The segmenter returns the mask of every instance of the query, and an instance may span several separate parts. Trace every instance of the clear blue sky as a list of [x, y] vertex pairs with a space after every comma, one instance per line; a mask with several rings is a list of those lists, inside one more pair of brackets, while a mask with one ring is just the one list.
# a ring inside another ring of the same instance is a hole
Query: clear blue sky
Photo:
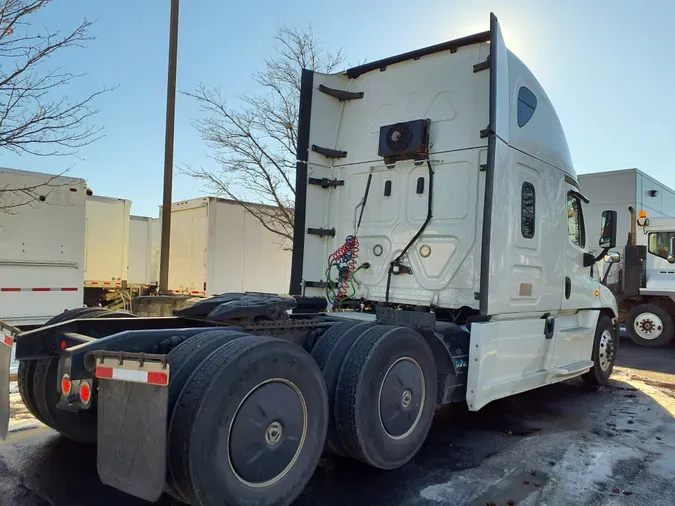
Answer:
[[[189, 91], [199, 84], [220, 85], [229, 97], [251, 89], [250, 75], [270, 51], [275, 27], [280, 23], [303, 28], [309, 23], [327, 48], [343, 47], [351, 62], [372, 60], [487, 29], [491, 10], [498, 15], [507, 44], [532, 70], [548, 92], [564, 126], [578, 173], [636, 167], [675, 188], [675, 175], [670, 158], [675, 112], [672, 19], [675, 15], [675, 4], [672, 0], [628, 1], [428, 0], [420, 4], [407, 0], [343, 0], [339, 3], [304, 0], [264, 0], [240, 2], [221, 0], [182, 1], [180, 17], [178, 87]], [[72, 175], [86, 178], [96, 194], [132, 199], [134, 214], [157, 216], [162, 193], [162, 181], [169, 10], [169, 0], [114, 1], [58, 0], [34, 17], [37, 24], [65, 30], [76, 26], [84, 17], [97, 20], [91, 33], [97, 38], [85, 50], [74, 49], [61, 53], [53, 61], [70, 71], [87, 73], [69, 91], [73, 98], [102, 87], [118, 87], [96, 101], [101, 111], [95, 122], [105, 127], [105, 137], [80, 151], [80, 159], [31, 157], [0, 153], [0, 166], [57, 173], [69, 167]], [[190, 123], [197, 111], [189, 98], [178, 95], [175, 156], [176, 164], [209, 165], [205, 148]], [[201, 196], [199, 184], [178, 174], [174, 183], [174, 201]]]

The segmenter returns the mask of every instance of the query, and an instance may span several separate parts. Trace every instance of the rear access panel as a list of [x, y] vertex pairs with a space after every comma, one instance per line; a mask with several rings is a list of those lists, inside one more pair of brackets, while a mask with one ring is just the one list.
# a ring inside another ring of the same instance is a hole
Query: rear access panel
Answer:
[[165, 483], [169, 364], [159, 362], [126, 358], [122, 360], [106, 357], [97, 359], [96, 375], [99, 380], [98, 415], [98, 445], [97, 466], [99, 475], [103, 483], [145, 500], [154, 502], [160, 498]]

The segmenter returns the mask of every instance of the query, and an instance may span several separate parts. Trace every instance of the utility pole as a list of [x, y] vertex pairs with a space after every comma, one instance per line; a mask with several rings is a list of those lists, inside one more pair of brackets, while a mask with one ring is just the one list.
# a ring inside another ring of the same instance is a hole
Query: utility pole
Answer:
[[176, 88], [179, 13], [179, 0], [171, 0], [169, 54], [167, 92], [166, 124], [165, 131], [165, 148], [164, 167], [162, 221], [161, 240], [160, 263], [159, 290], [160, 294], [168, 294], [169, 255], [170, 247], [173, 167], [174, 133]]

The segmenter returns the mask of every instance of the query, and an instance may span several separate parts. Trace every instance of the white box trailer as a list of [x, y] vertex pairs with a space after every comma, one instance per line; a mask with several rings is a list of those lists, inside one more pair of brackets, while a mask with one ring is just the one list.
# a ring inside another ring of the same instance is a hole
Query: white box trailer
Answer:
[[158, 284], [160, 241], [160, 220], [155, 218], [140, 216], [130, 216], [129, 231], [129, 253], [128, 284], [133, 285], [139, 285], [150, 286]]
[[220, 293], [245, 291], [275, 293], [287, 293], [289, 288], [291, 261], [291, 253], [280, 244], [280, 238], [268, 230], [252, 215], [236, 202], [212, 197], [204, 197], [172, 204], [172, 218], [168, 288], [172, 293], [196, 295], [211, 295]]
[[85, 223], [85, 206], [87, 187], [84, 179], [2, 168], [0, 174], [0, 319], [15, 325], [37, 325], [64, 311], [82, 306], [83, 298]]
[[129, 231], [131, 200], [99, 196], [88, 196], [86, 204], [86, 210], [85, 273], [84, 286], [88, 288], [109, 288], [122, 287], [127, 279], [129, 256]]

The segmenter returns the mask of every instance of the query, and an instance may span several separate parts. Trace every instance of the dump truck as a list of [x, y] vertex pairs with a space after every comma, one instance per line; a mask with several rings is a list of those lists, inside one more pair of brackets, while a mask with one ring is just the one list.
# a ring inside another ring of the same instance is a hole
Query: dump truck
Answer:
[[[325, 450], [383, 470], [397, 469], [411, 460], [423, 445], [437, 406], [464, 402], [474, 411], [499, 398], [580, 376], [593, 385], [607, 382], [616, 358], [618, 309], [613, 294], [588, 272], [598, 256], [588, 253], [582, 207], [588, 202], [580, 191], [564, 133], [549, 97], [528, 68], [507, 49], [494, 14], [487, 31], [327, 75], [303, 70], [298, 127], [295, 219], [290, 296], [234, 292], [203, 299], [162, 318], [123, 317], [94, 308], [64, 314], [39, 329], [8, 335], [16, 344], [20, 391], [30, 411], [64, 436], [97, 445], [97, 465], [101, 482], [148, 501], [157, 501], [164, 491], [191, 505], [253, 504], [288, 505], [302, 492]], [[606, 211], [599, 243], [604, 253], [616, 244], [616, 211]]]

